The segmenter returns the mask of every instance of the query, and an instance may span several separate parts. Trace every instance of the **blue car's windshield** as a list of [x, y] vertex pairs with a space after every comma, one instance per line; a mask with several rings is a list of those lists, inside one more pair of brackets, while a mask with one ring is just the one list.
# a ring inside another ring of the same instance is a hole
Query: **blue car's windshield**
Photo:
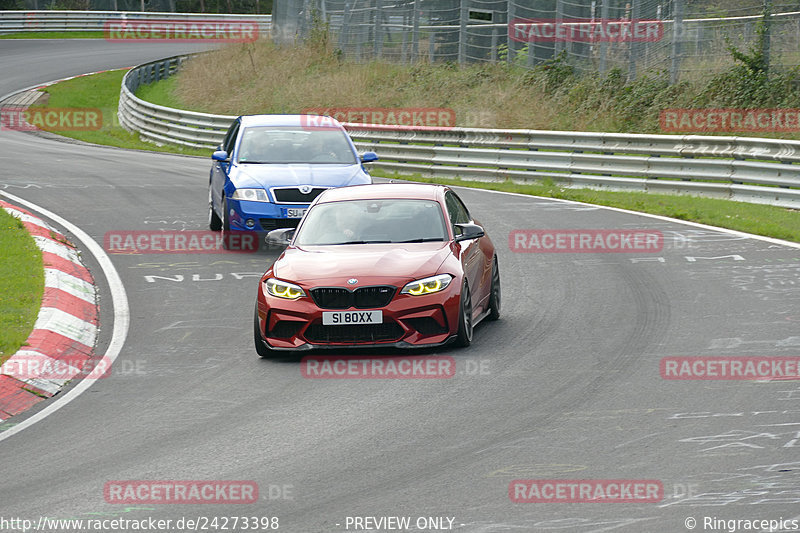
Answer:
[[238, 152], [238, 162], [253, 164], [297, 164], [301, 163], [312, 164], [355, 164], [357, 159], [345, 132], [339, 128], [312, 127], [308, 126], [298, 127], [286, 127], [264, 126], [262, 127], [248, 127], [243, 131]]
[[401, 199], [384, 199], [380, 200], [354, 200], [318, 204], [312, 207], [307, 214], [295, 240], [295, 246], [383, 243], [403, 243], [437, 241], [446, 241], [448, 237], [443, 212], [438, 202], [431, 200]]

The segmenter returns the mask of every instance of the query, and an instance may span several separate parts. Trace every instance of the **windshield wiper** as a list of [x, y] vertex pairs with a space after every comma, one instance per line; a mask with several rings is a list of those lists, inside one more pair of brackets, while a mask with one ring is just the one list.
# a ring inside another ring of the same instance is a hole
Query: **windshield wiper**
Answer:
[[435, 237], [437, 238], [420, 238], [401, 241], [395, 241], [393, 242], [400, 243], [411, 243], [434, 242], [442, 242], [444, 239], [440, 237]]

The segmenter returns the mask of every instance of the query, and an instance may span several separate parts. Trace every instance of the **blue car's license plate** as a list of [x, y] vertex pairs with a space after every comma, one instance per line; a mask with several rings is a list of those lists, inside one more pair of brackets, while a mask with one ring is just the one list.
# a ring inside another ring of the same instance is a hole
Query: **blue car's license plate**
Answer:
[[281, 208], [282, 215], [287, 218], [302, 218], [308, 208]]

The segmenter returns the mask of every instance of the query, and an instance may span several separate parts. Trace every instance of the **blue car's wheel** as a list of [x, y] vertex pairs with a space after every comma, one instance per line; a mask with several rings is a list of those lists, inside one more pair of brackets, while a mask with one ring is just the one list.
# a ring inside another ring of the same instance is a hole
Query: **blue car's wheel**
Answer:
[[222, 205], [223, 216], [222, 219], [222, 245], [225, 250], [230, 249], [230, 235], [231, 237], [230, 228], [230, 219], [228, 209], [227, 200], [223, 198]]
[[222, 229], [222, 221], [217, 215], [213, 208], [212, 194], [211, 187], [209, 187], [209, 222], [208, 220], [210, 230], [214, 231], [218, 231]]

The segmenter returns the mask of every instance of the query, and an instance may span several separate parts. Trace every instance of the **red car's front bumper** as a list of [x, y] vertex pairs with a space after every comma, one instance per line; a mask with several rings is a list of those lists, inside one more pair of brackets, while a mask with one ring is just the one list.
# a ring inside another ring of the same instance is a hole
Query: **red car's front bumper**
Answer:
[[[388, 304], [380, 307], [358, 308], [352, 307], [347, 309], [320, 307], [312, 296], [310, 290], [306, 289], [307, 296], [294, 300], [281, 299], [267, 294], [260, 288], [258, 298], [258, 310], [259, 330], [262, 337], [273, 350], [302, 350], [318, 348], [383, 346], [406, 347], [428, 347], [444, 344], [457, 334], [459, 315], [459, 284], [455, 282], [439, 293], [417, 296], [399, 294], [400, 287], [396, 287], [393, 296]], [[354, 325], [322, 325], [322, 315], [324, 311], [347, 311], [382, 310], [382, 324]]]

